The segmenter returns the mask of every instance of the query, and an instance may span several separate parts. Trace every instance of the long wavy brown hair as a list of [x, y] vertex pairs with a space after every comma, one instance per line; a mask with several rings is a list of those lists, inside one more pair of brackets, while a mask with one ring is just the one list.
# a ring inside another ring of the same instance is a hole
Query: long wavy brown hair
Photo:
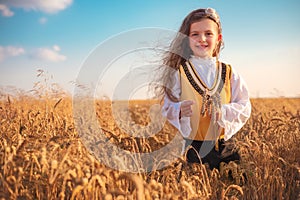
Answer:
[[[180, 100], [172, 94], [172, 86], [175, 84], [174, 75], [182, 64], [186, 62], [191, 56], [193, 53], [189, 45], [189, 36], [191, 24], [198, 22], [204, 19], [210, 19], [214, 21], [218, 26], [218, 33], [221, 34], [222, 30], [220, 21], [219, 16], [215, 10], [211, 8], [207, 8], [205, 9], [201, 8], [193, 11], [186, 16], [181, 25], [177, 34], [173, 40], [170, 45], [169, 51], [164, 54], [163, 61], [163, 69], [161, 74], [159, 77], [161, 82], [162, 82], [161, 86], [156, 86], [156, 94], [163, 100], [164, 95], [168, 95], [168, 96], [172, 101], [177, 102]], [[222, 39], [217, 45], [213, 53], [213, 57], [218, 57], [221, 49], [224, 44]]]

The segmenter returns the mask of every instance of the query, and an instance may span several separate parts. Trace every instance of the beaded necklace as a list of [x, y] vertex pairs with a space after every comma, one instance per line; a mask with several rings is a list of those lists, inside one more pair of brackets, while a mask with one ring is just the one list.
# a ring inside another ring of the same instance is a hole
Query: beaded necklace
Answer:
[[193, 87], [202, 97], [201, 117], [202, 116], [206, 116], [206, 114], [212, 115], [212, 119], [214, 123], [216, 120], [216, 116], [219, 111], [220, 114], [221, 104], [221, 99], [220, 94], [224, 85], [225, 80], [226, 76], [226, 66], [224, 63], [216, 62], [217, 70], [213, 86], [210, 88], [203, 82], [196, 72], [195, 68], [194, 68], [193, 64], [188, 61], [187, 60], [183, 66], [182, 66], [185, 73], [190, 83]]

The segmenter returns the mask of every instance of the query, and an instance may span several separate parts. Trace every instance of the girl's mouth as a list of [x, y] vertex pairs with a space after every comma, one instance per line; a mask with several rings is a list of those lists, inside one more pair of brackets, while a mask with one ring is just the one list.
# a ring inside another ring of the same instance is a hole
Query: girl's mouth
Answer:
[[202, 49], [204, 49], [208, 47], [208, 45], [206, 45], [196, 44], [196, 47]]

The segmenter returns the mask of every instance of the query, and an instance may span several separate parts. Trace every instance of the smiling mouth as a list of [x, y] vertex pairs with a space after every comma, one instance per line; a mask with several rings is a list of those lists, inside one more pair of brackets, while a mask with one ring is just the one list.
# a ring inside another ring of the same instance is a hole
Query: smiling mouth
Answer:
[[208, 45], [195, 44], [197, 45], [194, 45], [198, 48], [204, 49], [208, 47]]

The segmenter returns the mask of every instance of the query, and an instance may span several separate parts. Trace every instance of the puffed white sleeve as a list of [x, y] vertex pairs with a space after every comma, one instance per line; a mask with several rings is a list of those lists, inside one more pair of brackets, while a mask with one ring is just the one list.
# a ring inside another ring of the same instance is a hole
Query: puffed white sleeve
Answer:
[[232, 68], [231, 87], [231, 100], [229, 104], [223, 104], [221, 108], [221, 110], [222, 114], [220, 120], [218, 122], [219, 125], [225, 129], [224, 137], [225, 141], [229, 139], [242, 128], [249, 118], [251, 113], [251, 106], [249, 94], [247, 87], [245, 82], [239, 74]]
[[[164, 99], [164, 103], [162, 109], [162, 115], [167, 118], [167, 119], [173, 126], [179, 130], [183, 137], [188, 137], [191, 132], [190, 117], [181, 117], [180, 119], [180, 110], [181, 102], [174, 102], [167, 96], [169, 95], [165, 95]], [[175, 83], [173, 87], [172, 88], [173, 95], [177, 98], [179, 98], [181, 93], [181, 89], [179, 76], [179, 72], [174, 75]]]

